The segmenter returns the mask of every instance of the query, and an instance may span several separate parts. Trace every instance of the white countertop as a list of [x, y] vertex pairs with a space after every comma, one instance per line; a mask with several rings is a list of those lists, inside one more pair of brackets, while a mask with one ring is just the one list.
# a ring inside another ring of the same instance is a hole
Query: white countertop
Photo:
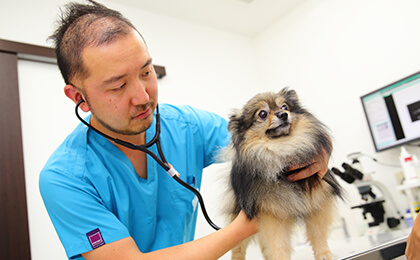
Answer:
[[[357, 257], [361, 255], [369, 252], [376, 249], [396, 243], [401, 242], [406, 240], [411, 231], [411, 228], [406, 228], [408, 229], [391, 231], [386, 233], [373, 235], [368, 235], [359, 237], [355, 237], [346, 239], [336, 239], [338, 240], [330, 239], [329, 244], [331, 250], [335, 256], [339, 259], [357, 259]], [[295, 251], [293, 255], [292, 254], [292, 259], [314, 259], [307, 256], [312, 256], [312, 251], [310, 246], [308, 243], [295, 247]]]

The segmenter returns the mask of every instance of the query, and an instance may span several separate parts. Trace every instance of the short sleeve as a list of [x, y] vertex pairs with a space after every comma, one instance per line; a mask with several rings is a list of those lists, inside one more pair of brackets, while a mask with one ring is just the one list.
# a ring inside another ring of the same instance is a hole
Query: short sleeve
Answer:
[[50, 169], [46, 171], [41, 172], [39, 183], [40, 191], [49, 215], [69, 258], [80, 258], [80, 254], [91, 250], [104, 244], [112, 242], [129, 236], [130, 235], [127, 229], [117, 218], [112, 212], [107, 209], [95, 190], [94, 186], [79, 177], [56, 171]]
[[229, 144], [230, 136], [228, 129], [228, 124], [227, 120], [220, 116], [216, 114], [199, 109], [195, 109], [194, 111], [202, 130], [202, 134], [205, 142], [204, 145], [205, 163], [205, 167], [217, 161], [220, 151], [224, 148]]

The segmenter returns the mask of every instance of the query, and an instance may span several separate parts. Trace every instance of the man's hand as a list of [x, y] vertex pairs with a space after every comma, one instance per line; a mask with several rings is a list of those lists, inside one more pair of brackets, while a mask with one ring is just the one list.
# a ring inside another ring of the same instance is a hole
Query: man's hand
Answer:
[[405, 254], [408, 260], [411, 260], [420, 259], [420, 217], [416, 217], [416, 218], [413, 225], [412, 230], [408, 238], [407, 243]]
[[294, 165], [288, 170], [291, 171], [296, 170], [302, 168], [304, 168], [303, 169], [292, 174], [287, 177], [289, 181], [296, 181], [304, 179], [309, 177], [315, 174], [318, 174], [320, 178], [323, 178], [326, 173], [327, 173], [328, 169], [328, 163], [330, 158], [330, 154], [329, 154], [324, 150], [322, 150], [322, 153], [317, 156], [313, 162], [309, 165]]
[[240, 212], [234, 221], [235, 222], [239, 223], [239, 225], [244, 229], [241, 232], [242, 235], [245, 235], [245, 239], [246, 238], [258, 232], [258, 218], [254, 218], [251, 220], [246, 216], [245, 212], [241, 210]]

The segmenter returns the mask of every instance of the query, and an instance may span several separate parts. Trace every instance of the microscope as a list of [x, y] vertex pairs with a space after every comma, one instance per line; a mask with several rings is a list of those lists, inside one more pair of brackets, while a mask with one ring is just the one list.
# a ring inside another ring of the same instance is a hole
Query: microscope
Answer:
[[[364, 203], [356, 206], [351, 207], [351, 209], [361, 208], [363, 211], [363, 215], [364, 219], [367, 219], [367, 214], [371, 214], [373, 221], [367, 224], [371, 227], [377, 226], [386, 221], [387, 226], [391, 229], [397, 227], [400, 223], [400, 219], [403, 219], [402, 215], [400, 214], [392, 197], [386, 187], [379, 182], [372, 180], [370, 176], [361, 172], [358, 168], [361, 168], [358, 158], [353, 156], [352, 161], [352, 166], [346, 163], [341, 164], [344, 170], [343, 172], [334, 167], [331, 170], [342, 179], [348, 183], [356, 186], [361, 197]], [[377, 189], [381, 193], [382, 197], [378, 198], [377, 196], [373, 191], [373, 187]]]

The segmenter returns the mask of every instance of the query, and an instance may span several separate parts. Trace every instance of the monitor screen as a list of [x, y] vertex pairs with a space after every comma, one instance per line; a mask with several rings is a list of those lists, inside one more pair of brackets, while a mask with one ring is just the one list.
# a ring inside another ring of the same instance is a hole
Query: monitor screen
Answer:
[[420, 139], [420, 72], [418, 72], [372, 92], [361, 97], [363, 107], [376, 151], [378, 152], [414, 141]]

